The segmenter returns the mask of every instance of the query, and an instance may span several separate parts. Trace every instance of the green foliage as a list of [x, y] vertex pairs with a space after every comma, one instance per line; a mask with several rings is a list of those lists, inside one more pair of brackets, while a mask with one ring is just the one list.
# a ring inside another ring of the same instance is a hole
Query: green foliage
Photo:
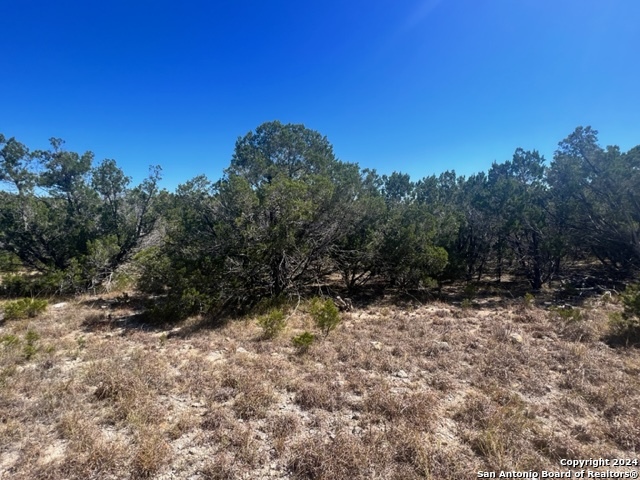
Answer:
[[11, 348], [19, 344], [20, 342], [19, 338], [15, 335], [11, 334], [6, 334], [0, 337], [0, 343], [1, 343], [7, 347]]
[[143, 249], [134, 256], [133, 261], [134, 268], [138, 277], [136, 283], [137, 288], [142, 292], [154, 294], [164, 293], [166, 288], [172, 284], [172, 267], [170, 258], [157, 245]]
[[167, 297], [150, 302], [147, 310], [144, 315], [146, 320], [151, 323], [161, 324], [178, 322], [194, 315], [204, 315], [209, 314], [215, 303], [215, 299], [204, 293], [200, 292], [191, 286], [178, 293], [180, 295], [171, 295]]
[[549, 309], [553, 312], [561, 319], [566, 322], [578, 322], [582, 320], [582, 312], [578, 308], [574, 308], [570, 306], [565, 307], [556, 307]]
[[48, 304], [47, 300], [30, 298], [23, 298], [15, 301], [7, 302], [4, 307], [5, 320], [13, 320], [36, 317], [45, 310]]
[[601, 147], [598, 143], [597, 131], [588, 126], [578, 128], [559, 144], [549, 171], [548, 180], [554, 194], [554, 201], [562, 206], [560, 218], [567, 233], [565, 241], [571, 244], [581, 253], [592, 255], [613, 270], [628, 272], [634, 267], [640, 266], [640, 238], [637, 234], [640, 220], [640, 147], [635, 147], [625, 154], [616, 146]]
[[478, 293], [478, 286], [475, 284], [470, 284], [472, 283], [468, 284], [464, 287], [463, 295], [465, 299], [471, 300], [475, 299]]
[[268, 339], [276, 337], [279, 333], [283, 331], [286, 325], [285, 313], [280, 309], [274, 309], [262, 316], [258, 320], [258, 324], [263, 330], [263, 337]]
[[28, 360], [32, 358], [39, 350], [38, 343], [39, 338], [40, 340], [40, 335], [36, 331], [29, 329], [25, 336], [25, 344], [23, 347], [23, 353], [24, 357]]
[[330, 299], [323, 300], [317, 297], [312, 299], [309, 311], [316, 325], [321, 331], [325, 337], [333, 330], [335, 329], [341, 320], [339, 310], [333, 301]]
[[8, 296], [16, 297], [28, 295], [32, 293], [30, 289], [30, 283], [25, 275], [17, 274], [8, 274], [3, 277], [0, 287], [3, 295]]
[[[128, 188], [129, 180], [112, 160], [106, 160], [94, 168], [92, 152], [86, 152], [82, 155], [64, 149], [62, 139], [51, 139], [50, 150], [32, 152], [14, 139], [7, 140], [0, 134], [0, 181], [7, 187], [0, 190], [0, 245], [22, 264], [47, 276], [53, 273], [63, 272], [64, 280], [57, 285], [58, 292], [77, 292], [96, 287], [128, 259], [141, 240], [151, 233], [159, 213], [155, 208], [160, 167], [153, 167], [148, 178], [137, 187]], [[40, 286], [37, 282], [29, 286], [35, 288]]]
[[292, 337], [292, 343], [296, 348], [299, 354], [303, 354], [307, 352], [315, 340], [315, 336], [311, 333], [306, 331], [299, 335]]
[[143, 284], [164, 286], [170, 295], [178, 297], [187, 289], [195, 288], [222, 309], [248, 311], [263, 299], [300, 291], [326, 273], [329, 257], [336, 243], [347, 233], [354, 218], [355, 195], [360, 179], [357, 165], [343, 163], [337, 160], [327, 139], [303, 126], [270, 122], [260, 126], [237, 141], [231, 164], [220, 181], [213, 183], [200, 176], [180, 186], [168, 206], [164, 244], [146, 265], [141, 280]]
[[114, 273], [111, 279], [110, 284], [110, 288], [117, 291], [121, 291], [126, 289], [130, 289], [135, 286], [137, 280], [133, 274], [133, 273], [127, 270], [119, 270]]
[[553, 207], [545, 180], [546, 167], [544, 158], [536, 151], [528, 151], [518, 148], [515, 152], [512, 159], [501, 164], [494, 163], [487, 176], [487, 186], [491, 196], [485, 201], [484, 208], [486, 212], [494, 212], [494, 227], [498, 234], [495, 243], [496, 248], [507, 248], [518, 264], [520, 273], [525, 276], [534, 290], [539, 290], [556, 272], [561, 259], [565, 254], [558, 227], [554, 222]]
[[274, 310], [281, 310], [285, 313], [291, 306], [291, 299], [285, 295], [278, 295], [280, 296], [269, 297], [265, 297], [260, 300], [252, 309], [251, 313], [258, 315], [265, 315], [270, 313]]
[[468, 310], [472, 308], [473, 307], [473, 303], [471, 299], [467, 298], [465, 298], [461, 303], [461, 308], [464, 310]]
[[620, 296], [623, 306], [623, 313], [617, 312], [610, 314], [610, 324], [611, 336], [625, 343], [636, 343], [640, 342], [640, 284], [633, 284], [628, 286]]
[[523, 300], [523, 306], [525, 309], [529, 309], [533, 307], [535, 303], [535, 296], [529, 292], [524, 295]]
[[0, 272], [16, 272], [20, 268], [21, 264], [20, 259], [16, 255], [6, 251], [0, 251]]
[[627, 286], [625, 290], [620, 297], [623, 305], [624, 311], [623, 315], [628, 318], [635, 317], [640, 317], [640, 284], [633, 284]]
[[424, 208], [416, 204], [398, 203], [393, 203], [389, 207], [382, 233], [383, 237], [378, 256], [379, 269], [392, 285], [396, 285], [404, 289], [416, 287], [423, 287], [429, 278], [441, 272], [446, 267], [448, 256], [446, 250], [434, 244], [435, 224], [433, 216]]
[[[107, 282], [121, 286], [130, 280], [113, 274], [133, 257], [134, 273], [140, 291], [161, 295], [149, 311], [154, 320], [172, 321], [196, 314], [261, 311], [269, 319], [270, 310], [287, 307], [277, 302], [301, 294], [337, 272], [351, 291], [374, 279], [382, 288], [423, 289], [458, 280], [477, 283], [489, 271], [500, 280], [505, 271], [527, 278], [534, 293], [558, 274], [566, 260], [588, 261], [596, 259], [616, 271], [632, 275], [640, 264], [640, 145], [625, 153], [617, 147], [600, 148], [595, 129], [580, 127], [560, 143], [550, 166], [536, 150], [516, 149], [511, 159], [491, 166], [490, 171], [465, 178], [450, 171], [416, 181], [398, 171], [386, 176], [337, 159], [327, 138], [304, 125], [266, 122], [237, 140], [231, 162], [218, 182], [199, 176], [178, 187], [174, 194], [158, 191], [160, 167], [152, 167], [146, 180], [135, 187], [113, 159], [94, 164], [93, 154], [67, 151], [61, 139], [52, 139], [49, 150], [32, 151], [13, 138], [0, 137], [0, 272], [25, 272], [29, 275], [3, 275], [1, 294], [18, 297], [96, 290]], [[325, 336], [334, 326], [327, 309], [319, 327]], [[633, 305], [629, 303], [621, 317], [624, 322], [634, 322]], [[469, 302], [476, 294], [468, 289], [464, 296]], [[525, 296], [524, 307], [534, 301]]]
[[69, 281], [73, 279], [73, 268], [67, 271], [52, 270], [42, 274], [31, 275], [21, 274], [10, 274], [3, 278], [2, 284], [0, 287], [0, 292], [4, 295], [10, 297], [20, 297], [33, 296], [38, 294], [47, 295], [53, 295], [72, 290]]

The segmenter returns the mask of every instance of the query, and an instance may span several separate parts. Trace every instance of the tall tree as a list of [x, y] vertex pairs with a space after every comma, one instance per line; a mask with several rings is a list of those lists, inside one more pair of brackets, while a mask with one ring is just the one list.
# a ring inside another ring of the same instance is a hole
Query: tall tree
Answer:
[[87, 151], [83, 155], [63, 149], [63, 140], [51, 138], [51, 149], [32, 152], [13, 138], [8, 140], [0, 134], [0, 180], [10, 187], [4, 194], [4, 201], [0, 207], [0, 244], [2, 248], [14, 254], [26, 265], [42, 272], [70, 271], [66, 278], [71, 279], [72, 288], [84, 288], [98, 283], [129, 257], [142, 238], [150, 232], [158, 215], [150, 208], [156, 196], [160, 168], [155, 168], [149, 178], [133, 189], [128, 188], [129, 180], [112, 160], [107, 160], [97, 167], [93, 167], [93, 153]]
[[498, 230], [498, 242], [504, 242], [511, 250], [522, 272], [536, 291], [558, 271], [560, 260], [564, 254], [563, 246], [557, 242], [557, 234], [548, 210], [548, 190], [545, 180], [545, 171], [544, 158], [536, 151], [528, 151], [518, 148], [512, 159], [501, 164], [494, 163], [488, 175], [488, 184], [491, 194], [491, 199], [486, 205], [499, 220], [496, 226]]
[[598, 258], [605, 264], [618, 271], [640, 266], [640, 147], [636, 147], [625, 154], [616, 146], [610, 146], [604, 149], [598, 145], [597, 132], [590, 127], [579, 127], [560, 143], [553, 160], [548, 177], [556, 199], [565, 206], [563, 222], [572, 239]]

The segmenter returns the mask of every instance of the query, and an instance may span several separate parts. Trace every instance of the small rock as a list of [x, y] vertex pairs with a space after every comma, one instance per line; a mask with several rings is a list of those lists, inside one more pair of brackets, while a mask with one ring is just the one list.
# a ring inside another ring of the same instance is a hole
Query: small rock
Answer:
[[57, 303], [53, 305], [52, 304], [52, 308], [57, 309], [63, 308], [69, 303], [65, 302], [59, 302], [61, 303]]
[[399, 371], [395, 373], [395, 376], [399, 378], [408, 378], [408, 374], [403, 370], [399, 370]]
[[237, 348], [236, 349], [236, 353], [248, 354], [249, 352], [245, 349], [243, 347], [239, 347]]
[[224, 356], [223, 355], [220, 351], [214, 351], [210, 353], [204, 358], [212, 362], [216, 362], [222, 360]]
[[524, 343], [523, 342], [523, 336], [517, 333], [513, 333], [508, 337], [510, 338], [512, 342], [520, 344]]
[[374, 350], [378, 350], [378, 351], [382, 350], [383, 347], [381, 343], [376, 341], [372, 341], [370, 342]]

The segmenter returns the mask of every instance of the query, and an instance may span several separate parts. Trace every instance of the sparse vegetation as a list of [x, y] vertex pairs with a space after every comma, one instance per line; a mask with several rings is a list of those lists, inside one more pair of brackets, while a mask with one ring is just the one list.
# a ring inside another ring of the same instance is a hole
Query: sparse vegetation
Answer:
[[[289, 317], [288, 324], [301, 340], [295, 344], [276, 336], [266, 343], [257, 340], [265, 332], [257, 322], [229, 322], [216, 328], [193, 328], [207, 319], [196, 317], [165, 330], [107, 319], [98, 300], [77, 300], [33, 318], [17, 319], [0, 325], [0, 381], [3, 391], [0, 413], [7, 421], [0, 423], [0, 471], [20, 480], [50, 475], [56, 478], [120, 477], [149, 478], [203, 476], [207, 478], [409, 478], [468, 479], [480, 470], [553, 470], [560, 458], [606, 455], [623, 458], [634, 454], [640, 429], [635, 405], [640, 401], [640, 349], [626, 348], [616, 351], [600, 343], [607, 335], [609, 313], [624, 309], [624, 303], [584, 305], [579, 320], [566, 319], [533, 305], [524, 312], [503, 299], [487, 308], [481, 302], [463, 316], [444, 301], [401, 309], [391, 303], [375, 304], [344, 317], [344, 325], [310, 350], [309, 311], [303, 307]], [[108, 314], [127, 317], [136, 302], [114, 292], [110, 298], [122, 302]]]

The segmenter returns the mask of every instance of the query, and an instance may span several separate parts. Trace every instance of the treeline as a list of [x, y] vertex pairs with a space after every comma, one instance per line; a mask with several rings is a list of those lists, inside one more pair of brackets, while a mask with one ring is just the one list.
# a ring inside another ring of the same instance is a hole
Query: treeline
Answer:
[[31, 152], [17, 141], [0, 136], [0, 179], [7, 186], [0, 193], [0, 248], [28, 268], [42, 273], [43, 286], [79, 291], [98, 285], [135, 254], [141, 290], [169, 294], [176, 313], [187, 314], [223, 308], [246, 308], [265, 298], [301, 292], [337, 273], [351, 292], [369, 283], [406, 289], [433, 287], [452, 280], [472, 281], [488, 274], [499, 279], [506, 273], [526, 278], [534, 291], [560, 274], [566, 263], [598, 261], [617, 275], [632, 275], [640, 265], [640, 146], [623, 153], [617, 146], [600, 147], [595, 129], [579, 127], [560, 143], [550, 164], [536, 151], [516, 150], [511, 160], [493, 164], [488, 172], [461, 178], [452, 171], [414, 181], [399, 172], [387, 176], [337, 159], [327, 138], [303, 126], [270, 121], [237, 140], [232, 160], [221, 179], [215, 182], [201, 176], [179, 186], [174, 193], [157, 190], [160, 168], [154, 167], [148, 179], [134, 187], [112, 159], [94, 166], [91, 152], [81, 155], [63, 150], [61, 140], [52, 140], [50, 150]]

